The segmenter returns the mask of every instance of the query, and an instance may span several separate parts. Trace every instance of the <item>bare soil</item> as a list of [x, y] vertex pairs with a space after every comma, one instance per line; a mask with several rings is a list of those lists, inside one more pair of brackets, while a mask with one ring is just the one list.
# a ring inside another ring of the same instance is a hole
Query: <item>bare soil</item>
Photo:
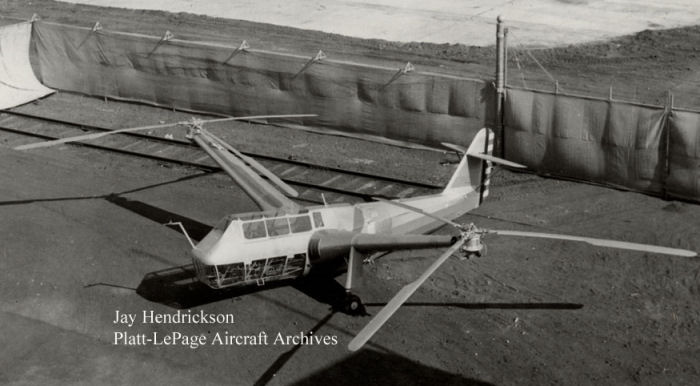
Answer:
[[[351, 354], [344, 347], [369, 319], [332, 312], [326, 299], [338, 287], [326, 282], [217, 293], [190, 282], [188, 243], [180, 234], [160, 224], [178, 216], [210, 226], [225, 214], [255, 209], [253, 204], [227, 177], [68, 145], [31, 152], [14, 152], [10, 135], [0, 137], [0, 295], [0, 383], [15, 384], [295, 384], [517, 384], [700, 384], [700, 260], [605, 249], [574, 243], [490, 236], [486, 257], [464, 261], [452, 258], [418, 291], [361, 352]], [[663, 200], [635, 193], [499, 170], [493, 181], [489, 200], [459, 221], [476, 223], [483, 227], [567, 233], [700, 250], [700, 206]], [[187, 38], [231, 42], [243, 37], [263, 48], [313, 53], [319, 48], [365, 61], [399, 62], [410, 60], [437, 70], [490, 76], [493, 49], [370, 41], [267, 25], [186, 15], [97, 8], [44, 1], [7, 1], [2, 14], [28, 18], [35, 11], [48, 20], [87, 25], [98, 19], [107, 28], [157, 34], [167, 29]], [[677, 82], [684, 66], [697, 70], [692, 47], [700, 42], [696, 27], [619, 38], [619, 60], [609, 53], [610, 42], [539, 51], [546, 62], [582, 90], [606, 89], [611, 75], [642, 88], [655, 84], [666, 87]], [[241, 123], [229, 139], [242, 148], [314, 160], [386, 174], [445, 181], [452, 167], [439, 164], [450, 156]], [[60, 94], [21, 109], [118, 127], [178, 120], [188, 116], [166, 110]], [[205, 334], [210, 337], [216, 333], [294, 335], [312, 330], [316, 336], [337, 336], [338, 345], [287, 345], [178, 347], [113, 345], [113, 332]], [[414, 279], [441, 251], [431, 250], [389, 254], [367, 269], [359, 292], [373, 314], [404, 284]], [[178, 309], [235, 314], [235, 325], [138, 324], [131, 328], [112, 323], [116, 311], [174, 313]], [[666, 47], [680, 36], [677, 48]], [[639, 78], [653, 72], [654, 79]]]

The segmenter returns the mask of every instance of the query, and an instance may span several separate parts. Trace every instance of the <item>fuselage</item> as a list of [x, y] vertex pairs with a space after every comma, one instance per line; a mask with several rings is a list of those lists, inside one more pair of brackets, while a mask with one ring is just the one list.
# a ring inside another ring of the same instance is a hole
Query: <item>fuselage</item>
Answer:
[[[308, 253], [311, 239], [315, 233], [324, 230], [334, 230], [358, 233], [395, 235], [427, 233], [441, 227], [442, 223], [417, 212], [384, 202], [379, 201], [354, 205], [344, 204], [309, 207], [300, 213], [292, 214], [277, 214], [273, 212], [259, 212], [226, 216], [193, 250], [193, 259], [199, 279], [213, 288], [220, 288], [253, 284], [261, 285], [267, 282], [295, 278], [308, 274], [318, 262]], [[398, 200], [402, 203], [448, 219], [453, 219], [478, 206], [479, 194], [471, 185], [448, 190], [438, 194]]]
[[[482, 129], [475, 136], [444, 190], [437, 194], [398, 200], [403, 206], [381, 201], [351, 205], [347, 204], [308, 207], [298, 210], [296, 204], [290, 202], [288, 207], [293, 210], [270, 211], [227, 216], [203, 239], [193, 248], [193, 259], [199, 280], [214, 288], [219, 288], [252, 284], [263, 284], [270, 281], [289, 279], [307, 275], [313, 268], [328, 264], [342, 266], [357, 241], [352, 238], [356, 235], [386, 235], [387, 237], [410, 234], [423, 234], [437, 229], [442, 223], [424, 214], [429, 213], [445, 219], [452, 220], [477, 207], [481, 198], [486, 196], [491, 166], [472, 156], [483, 152], [490, 154], [493, 147], [493, 136], [490, 130]], [[395, 237], [394, 248], [389, 241], [386, 251], [409, 247], [431, 247], [431, 240], [415, 243]], [[319, 253], [319, 248], [324, 249], [325, 253]]]

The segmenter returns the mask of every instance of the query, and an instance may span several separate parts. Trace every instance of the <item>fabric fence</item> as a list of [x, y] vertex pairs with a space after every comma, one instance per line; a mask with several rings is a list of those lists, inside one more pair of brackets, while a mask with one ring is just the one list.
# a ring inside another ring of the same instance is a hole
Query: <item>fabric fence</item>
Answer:
[[[244, 51], [221, 45], [83, 28], [39, 21], [34, 23], [33, 46], [36, 56], [35, 69], [41, 81], [49, 87], [96, 96], [129, 100], [192, 111], [232, 115], [314, 113], [320, 116], [287, 123], [374, 140], [381, 138], [433, 146], [446, 142], [467, 146], [475, 133], [484, 126], [494, 127], [496, 93], [489, 82], [453, 76], [415, 71], [402, 75], [397, 69], [326, 59], [310, 63], [310, 57], [249, 49]], [[699, 146], [700, 114], [632, 103], [512, 88], [507, 88], [504, 106], [503, 146], [505, 158], [521, 163], [538, 172], [700, 202], [700, 151]], [[2, 38], [3, 52], [9, 40]]]
[[531, 169], [540, 173], [594, 182], [627, 189], [689, 200], [700, 201], [700, 148], [699, 144], [700, 114], [673, 110], [658, 106], [649, 106], [618, 101], [556, 94], [531, 90], [507, 89], [504, 116], [504, 150], [506, 158], [526, 165]]
[[489, 82], [417, 71], [397, 76], [397, 69], [335, 61], [328, 59], [309, 64], [309, 57], [254, 50], [237, 51], [235, 47], [100, 30], [100, 31], [39, 21], [34, 24], [34, 45], [37, 57], [37, 71], [43, 83], [53, 88], [93, 95], [143, 102], [185, 110], [232, 115], [315, 113], [319, 117], [293, 122], [372, 138], [381, 137], [430, 145], [439, 145], [442, 141], [467, 145], [476, 131], [493, 122], [492, 108], [495, 94]]
[[673, 111], [669, 119], [669, 150], [667, 190], [670, 196], [689, 200], [700, 201], [700, 112]]

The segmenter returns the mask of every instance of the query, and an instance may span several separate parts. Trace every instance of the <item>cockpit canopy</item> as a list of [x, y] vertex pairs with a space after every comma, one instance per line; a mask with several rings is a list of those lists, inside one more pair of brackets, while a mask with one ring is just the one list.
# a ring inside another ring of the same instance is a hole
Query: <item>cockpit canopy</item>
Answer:
[[[324, 224], [321, 212], [289, 214], [280, 213], [274, 212], [258, 212], [246, 214], [237, 214], [228, 216], [221, 221], [214, 229], [223, 233], [233, 221], [240, 221], [242, 232], [245, 239], [255, 239], [279, 236], [310, 231], [314, 228], [322, 228]], [[313, 219], [313, 228], [312, 225], [312, 217]]]
[[[236, 214], [225, 217], [200, 243], [195, 250], [194, 263], [200, 280], [212, 287], [217, 288], [293, 278], [300, 276], [308, 269], [306, 252], [309, 236], [314, 229], [324, 228], [323, 215], [318, 211], [291, 214], [271, 211], [246, 214]], [[290, 236], [285, 242], [286, 250], [279, 250], [280, 243], [258, 243], [268, 238], [281, 237]], [[241, 243], [241, 236], [252, 243]], [[223, 235], [230, 234], [229, 238]], [[307, 233], [306, 237], [301, 233]]]

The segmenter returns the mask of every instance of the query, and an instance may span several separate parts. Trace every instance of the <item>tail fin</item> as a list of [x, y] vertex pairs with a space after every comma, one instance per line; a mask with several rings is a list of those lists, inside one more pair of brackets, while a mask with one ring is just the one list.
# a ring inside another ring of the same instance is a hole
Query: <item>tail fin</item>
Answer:
[[484, 154], [490, 155], [493, 151], [494, 134], [489, 128], [483, 128], [475, 136], [461, 161], [446, 187], [444, 193], [454, 189], [470, 186], [476, 191], [480, 192], [480, 201], [488, 195], [488, 185], [490, 181], [490, 175], [492, 168], [491, 162], [482, 160]]

